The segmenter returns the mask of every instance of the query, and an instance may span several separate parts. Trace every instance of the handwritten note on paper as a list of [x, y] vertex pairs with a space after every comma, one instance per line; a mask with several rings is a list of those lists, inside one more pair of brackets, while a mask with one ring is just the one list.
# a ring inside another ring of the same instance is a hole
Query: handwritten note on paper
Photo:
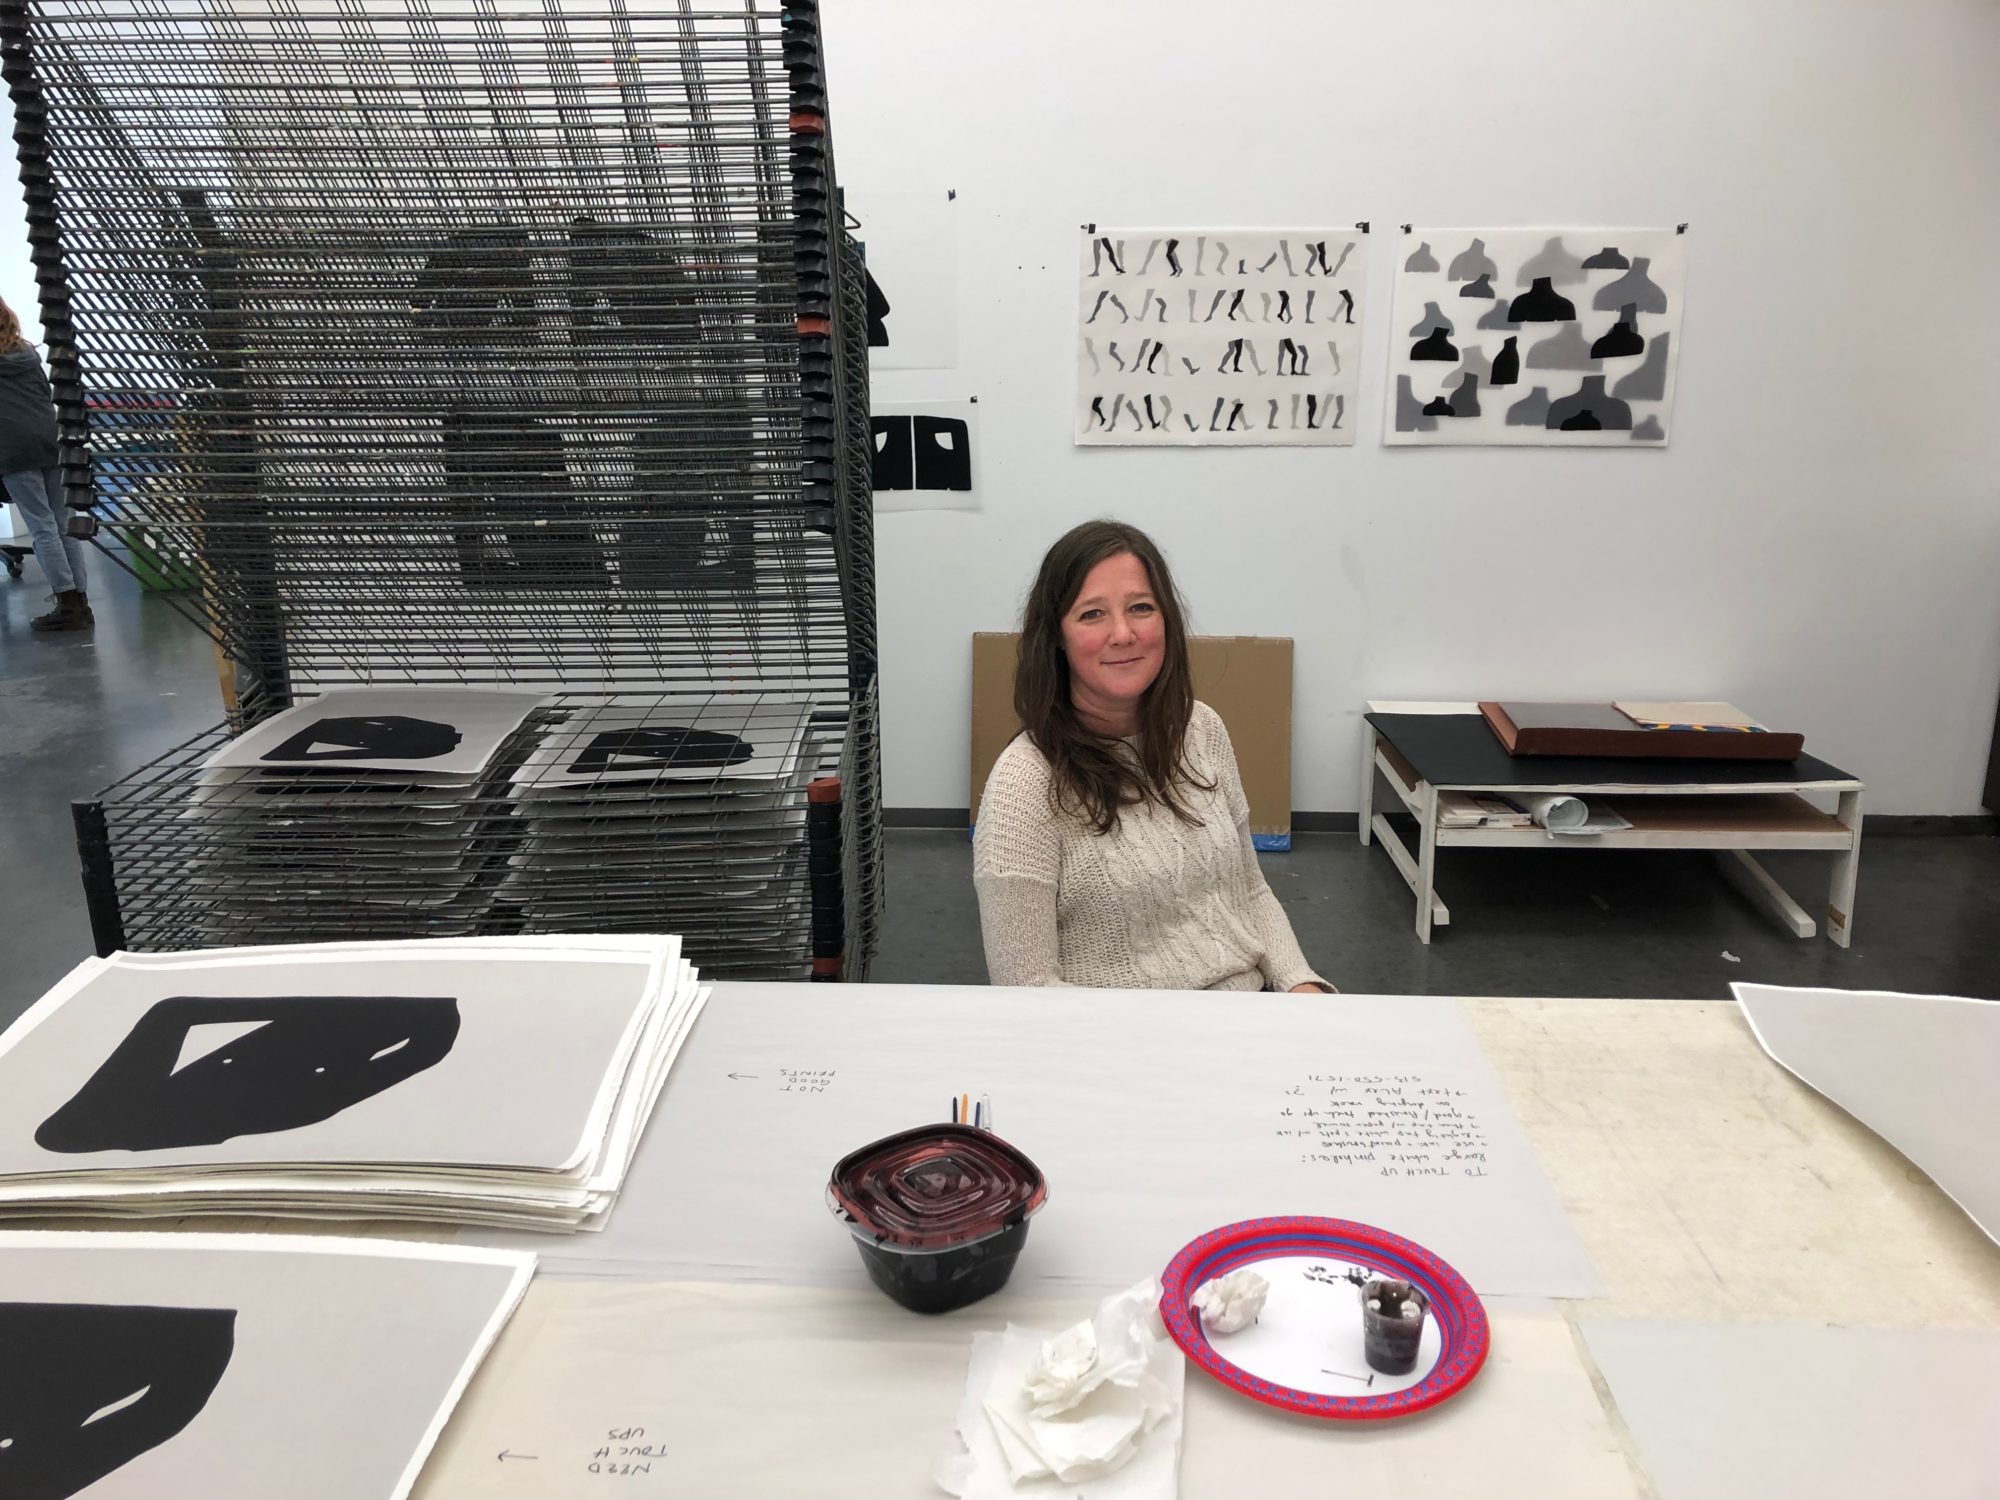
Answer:
[[663, 1443], [648, 1440], [646, 1428], [640, 1426], [608, 1428], [592, 1451], [586, 1473], [617, 1478], [641, 1478], [651, 1474], [654, 1462], [666, 1459], [667, 1451]]
[[1432, 1081], [1424, 1075], [1409, 1073], [1314, 1073], [1282, 1090], [1275, 1135], [1295, 1151], [1300, 1164], [1362, 1167], [1383, 1178], [1482, 1178], [1488, 1175], [1489, 1140], [1466, 1089]]
[[[1157, 1270], [1198, 1233], [1242, 1218], [1314, 1214], [1371, 1224], [1414, 1240], [1448, 1260], [1484, 1295], [1593, 1296], [1599, 1284], [1498, 1084], [1453, 1001], [1432, 997], [1209, 996], [1171, 992], [1094, 992], [1086, 1006], [1064, 991], [855, 986], [835, 1004], [773, 984], [739, 989], [728, 1006], [711, 1006], [663, 1095], [610, 1225], [560, 1246], [534, 1236], [545, 1270], [612, 1279], [858, 1285], [864, 1272], [847, 1236], [831, 1231], [823, 1197], [830, 1168], [848, 1150], [904, 1129], [948, 1119], [953, 1092], [970, 1083], [997, 1103], [1002, 1136], [1036, 1163], [1051, 1185], [1051, 1209], [1039, 1217], [1012, 1284], [1024, 1290], [1099, 1295]], [[727, 1171], [713, 1156], [718, 1131], [732, 1143]], [[748, 1173], [767, 1189], [746, 1198], [739, 1184]]]

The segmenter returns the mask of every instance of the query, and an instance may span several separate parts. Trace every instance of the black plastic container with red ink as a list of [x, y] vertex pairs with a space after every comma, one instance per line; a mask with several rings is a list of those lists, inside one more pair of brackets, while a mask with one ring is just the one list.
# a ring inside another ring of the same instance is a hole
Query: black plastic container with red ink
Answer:
[[1048, 1188], [1041, 1171], [1025, 1155], [987, 1130], [956, 1124], [933, 1124], [902, 1132], [851, 1152], [836, 1165], [827, 1189], [827, 1204], [849, 1227], [871, 1280], [900, 1305], [922, 1313], [945, 1313], [998, 1291], [1009, 1279], [1027, 1236], [1029, 1220], [1047, 1202]]

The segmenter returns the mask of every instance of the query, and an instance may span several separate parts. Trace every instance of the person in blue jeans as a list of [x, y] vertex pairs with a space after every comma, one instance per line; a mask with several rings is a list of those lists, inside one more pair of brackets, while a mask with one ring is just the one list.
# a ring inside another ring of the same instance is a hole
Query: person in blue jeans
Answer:
[[95, 623], [86, 595], [85, 544], [64, 535], [61, 478], [52, 390], [34, 346], [24, 335], [16, 313], [0, 299], [0, 483], [25, 520], [37, 559], [54, 594], [55, 608], [31, 621], [32, 629], [42, 632], [87, 630]]

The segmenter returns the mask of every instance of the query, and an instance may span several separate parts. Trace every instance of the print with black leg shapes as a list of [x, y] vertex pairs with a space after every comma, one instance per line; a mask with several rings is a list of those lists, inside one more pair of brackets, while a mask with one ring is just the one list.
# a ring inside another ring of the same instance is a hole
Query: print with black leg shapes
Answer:
[[34, 1140], [45, 1150], [67, 1154], [120, 1150], [139, 1152], [218, 1144], [240, 1136], [282, 1132], [320, 1123], [435, 1066], [450, 1053], [461, 1025], [457, 1002], [448, 997], [297, 996], [278, 998], [175, 997], [154, 1003], [85, 1084], [37, 1129]]
[[636, 772], [672, 768], [720, 768], [739, 764], [753, 757], [752, 747], [738, 736], [724, 732], [676, 726], [654, 726], [608, 730], [595, 735], [568, 768], [571, 773], [589, 775]]
[[316, 720], [259, 757], [266, 762], [342, 762], [368, 759], [421, 760], [443, 756], [457, 747], [462, 736], [448, 724], [397, 715], [357, 717], [329, 717]]
[[0, 1301], [0, 1495], [9, 1500], [66, 1500], [181, 1433], [199, 1416], [224, 1376], [234, 1351], [235, 1310]]

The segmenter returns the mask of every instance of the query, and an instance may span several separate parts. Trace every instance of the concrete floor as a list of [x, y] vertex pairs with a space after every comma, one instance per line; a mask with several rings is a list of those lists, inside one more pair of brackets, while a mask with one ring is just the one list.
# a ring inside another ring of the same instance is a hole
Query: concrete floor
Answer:
[[[1262, 860], [1310, 958], [1348, 992], [1723, 998], [1732, 979], [2000, 996], [2000, 841], [1985, 835], [1870, 837], [1862, 858], [1853, 949], [1791, 938], [1723, 881], [1704, 855], [1622, 853], [1441, 851], [1438, 884], [1454, 920], [1427, 949], [1412, 933], [1413, 899], [1384, 854], [1347, 835], [1297, 834], [1294, 851]], [[33, 637], [26, 621], [47, 606], [34, 564], [23, 582], [0, 582], [0, 1024], [10, 1019], [92, 948], [77, 873], [68, 801], [85, 796], [222, 718], [210, 645], [162, 596], [143, 594], [129, 577], [99, 560], [91, 599], [101, 622], [92, 637]], [[984, 983], [969, 841], [961, 830], [893, 830], [888, 833], [888, 908], [876, 981]], [[1827, 859], [1802, 854], [1773, 857], [1768, 863], [1809, 911], [1824, 904]]]
[[[1843, 951], [1821, 937], [1797, 940], [1727, 884], [1706, 854], [1632, 851], [1440, 851], [1438, 882], [1453, 921], [1426, 947], [1414, 936], [1414, 898], [1381, 849], [1363, 848], [1353, 834], [1295, 834], [1293, 852], [1260, 857], [1268, 880], [1287, 910], [1306, 956], [1339, 988], [1354, 993], [1727, 999], [1732, 980], [2000, 997], [2000, 841], [1985, 835], [1877, 837], [1863, 844], [1854, 946]], [[888, 912], [874, 980], [984, 983], [969, 841], [962, 831], [904, 829], [889, 833]], [[1824, 905], [1829, 860], [1812, 854], [1778, 854], [1765, 863], [1810, 912]]]
[[0, 1021], [9, 1020], [93, 948], [80, 883], [69, 802], [89, 795], [224, 717], [210, 642], [162, 596], [146, 594], [110, 560], [92, 555], [89, 594], [98, 623], [94, 633], [34, 636], [27, 621], [50, 607], [39, 567], [31, 560], [19, 582], [0, 575]]

